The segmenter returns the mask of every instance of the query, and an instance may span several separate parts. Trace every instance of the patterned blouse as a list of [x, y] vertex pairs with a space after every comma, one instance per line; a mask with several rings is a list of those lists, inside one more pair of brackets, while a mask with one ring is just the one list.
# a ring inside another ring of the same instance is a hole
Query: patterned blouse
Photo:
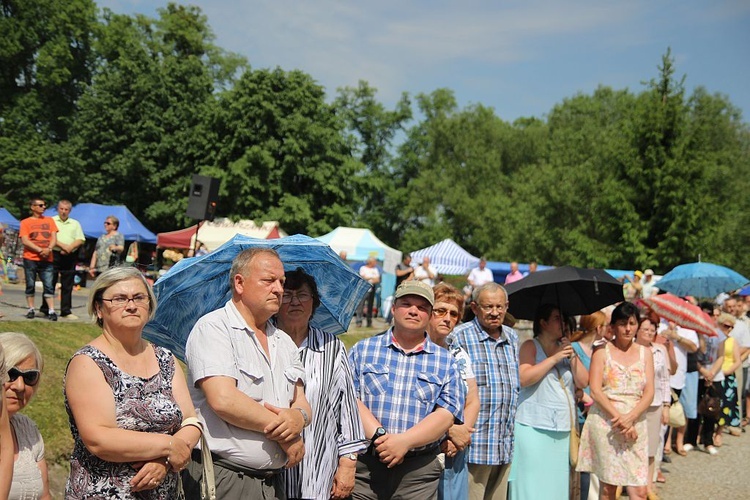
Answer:
[[364, 451], [368, 446], [358, 411], [351, 372], [343, 343], [334, 336], [314, 327], [310, 327], [307, 340], [300, 348], [300, 359], [305, 368], [306, 379], [305, 394], [312, 408], [312, 424], [303, 431], [306, 452], [302, 462], [298, 466], [286, 471], [286, 489], [288, 498], [329, 499], [339, 458], [344, 455]]
[[[171, 434], [179, 430], [182, 420], [182, 413], [172, 394], [172, 381], [175, 370], [174, 358], [169, 350], [153, 345], [159, 365], [159, 372], [149, 378], [142, 378], [122, 372], [109, 357], [94, 347], [87, 344], [72, 356], [84, 355], [90, 357], [101, 370], [114, 395], [117, 426], [121, 428], [143, 432]], [[71, 469], [66, 488], [65, 499], [159, 499], [176, 498], [177, 488], [177, 473], [169, 472], [162, 483], [156, 488], [138, 492], [131, 492], [129, 482], [137, 472], [129, 463], [118, 463], [105, 461], [95, 456], [87, 448], [82, 441], [65, 393], [65, 405], [74, 442], [74, 449], [71, 458]]]

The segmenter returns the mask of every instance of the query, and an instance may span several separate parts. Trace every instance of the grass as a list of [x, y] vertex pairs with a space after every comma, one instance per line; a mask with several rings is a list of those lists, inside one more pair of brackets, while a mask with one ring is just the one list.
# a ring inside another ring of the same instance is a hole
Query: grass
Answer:
[[[100, 334], [100, 329], [93, 324], [59, 322], [55, 323], [38, 321], [3, 321], [0, 325], [0, 331], [12, 331], [21, 332], [29, 336], [41, 351], [45, 365], [43, 376], [35, 396], [23, 413], [35, 421], [43, 437], [45, 445], [45, 456], [49, 464], [58, 464], [67, 465], [73, 445], [68, 419], [65, 409], [62, 389], [63, 378], [67, 364], [71, 356], [81, 347]], [[381, 331], [386, 328], [355, 328], [339, 337], [348, 349], [358, 341]]]
[[0, 325], [0, 330], [21, 332], [29, 336], [41, 351], [45, 364], [41, 382], [33, 399], [23, 413], [35, 421], [43, 437], [45, 445], [45, 456], [50, 463], [67, 462], [73, 446], [62, 390], [62, 382], [67, 364], [71, 356], [81, 347], [100, 334], [100, 329], [93, 325], [81, 323], [56, 323], [37, 321], [3, 321]]

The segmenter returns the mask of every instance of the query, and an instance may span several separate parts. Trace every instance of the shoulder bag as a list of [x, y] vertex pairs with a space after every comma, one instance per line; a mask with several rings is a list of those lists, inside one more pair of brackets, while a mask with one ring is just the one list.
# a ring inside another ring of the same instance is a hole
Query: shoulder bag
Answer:
[[572, 403], [568, 390], [564, 383], [562, 376], [555, 366], [555, 369], [558, 374], [558, 380], [564, 393], [565, 393], [568, 403], [570, 411], [570, 418], [571, 426], [569, 444], [569, 458], [570, 466], [574, 469], [576, 468], [578, 461], [580, 438], [577, 423], [575, 407]]
[[687, 422], [682, 404], [679, 402], [679, 398], [673, 389], [671, 392], [672, 399], [672, 403], [669, 410], [669, 426], [673, 428], [680, 428], [686, 425]]
[[[190, 425], [197, 427], [201, 432], [200, 443], [201, 441], [201, 452], [203, 472], [201, 478], [201, 500], [216, 500], [216, 493], [215, 480], [212, 456], [206, 439], [203, 432], [202, 423], [195, 417], [189, 417], [182, 421], [181, 428]], [[178, 474], [178, 485], [177, 498], [181, 500], [185, 499], [181, 475]]]

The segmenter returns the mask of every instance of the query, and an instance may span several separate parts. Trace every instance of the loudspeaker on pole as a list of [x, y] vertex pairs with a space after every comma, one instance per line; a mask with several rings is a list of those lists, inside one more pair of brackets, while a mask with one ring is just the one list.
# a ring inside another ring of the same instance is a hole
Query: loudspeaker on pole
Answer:
[[213, 220], [216, 212], [220, 181], [215, 178], [194, 174], [192, 178], [189, 195], [186, 216], [198, 220]]

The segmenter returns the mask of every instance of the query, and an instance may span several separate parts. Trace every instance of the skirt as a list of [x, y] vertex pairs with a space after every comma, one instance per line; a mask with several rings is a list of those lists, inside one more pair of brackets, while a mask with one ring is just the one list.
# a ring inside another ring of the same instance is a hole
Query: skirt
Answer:
[[514, 450], [509, 481], [509, 499], [514, 500], [534, 500], [539, 499], [552, 500], [556, 499], [567, 500], [569, 495], [569, 479], [570, 475], [569, 456], [569, 447], [570, 431], [551, 431], [539, 429], [516, 422], [515, 427], [515, 439]]
[[650, 458], [655, 457], [661, 442], [661, 427], [662, 405], [650, 406], [646, 414], [648, 433], [648, 457]]
[[686, 373], [685, 385], [679, 397], [679, 400], [683, 407], [687, 419], [694, 419], [698, 418], [697, 410], [698, 394], [698, 387], [700, 379], [700, 375], [698, 371]]
[[721, 426], [740, 427], [739, 405], [738, 394], [738, 387], [735, 373], [725, 377], [724, 381], [721, 382], [722, 390], [721, 395], [722, 405], [722, 414], [717, 423]]

